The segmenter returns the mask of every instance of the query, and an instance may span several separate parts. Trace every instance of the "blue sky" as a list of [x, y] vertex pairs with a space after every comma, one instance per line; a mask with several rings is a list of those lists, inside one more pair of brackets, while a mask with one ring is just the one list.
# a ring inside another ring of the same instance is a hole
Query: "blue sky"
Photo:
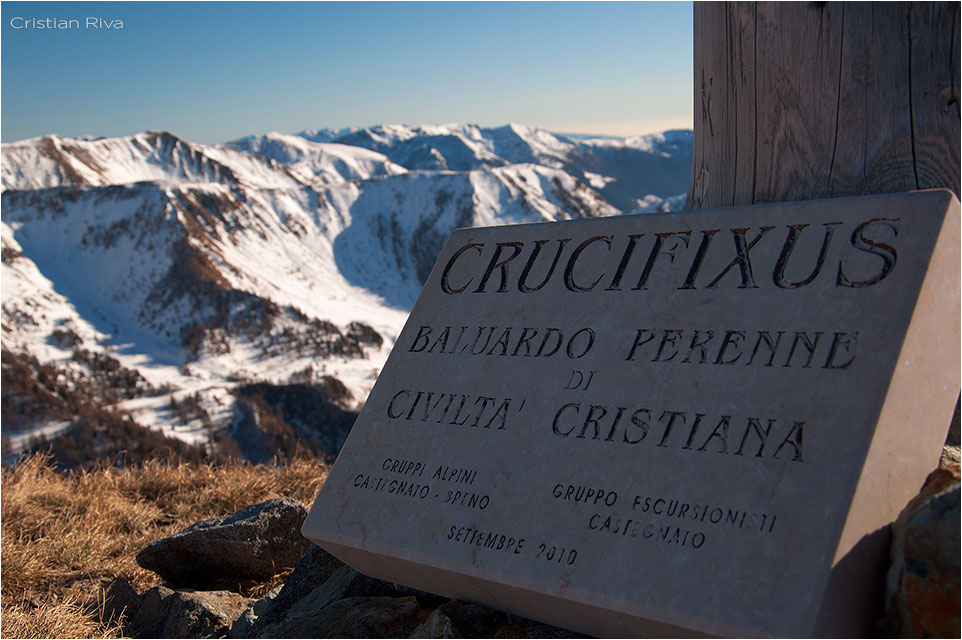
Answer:
[[[45, 134], [115, 136], [159, 128], [198, 142], [219, 142], [269, 131], [295, 132], [308, 128], [461, 122], [492, 126], [515, 122], [563, 132], [629, 135], [692, 125], [692, 11], [690, 3], [601, 2], [451, 3], [72, 2], [68, 3], [2, 2], [2, 119], [0, 137], [6, 142]], [[64, 29], [31, 29], [27, 18], [77, 20], [81, 26]], [[123, 29], [86, 27], [87, 17], [123, 21]]]

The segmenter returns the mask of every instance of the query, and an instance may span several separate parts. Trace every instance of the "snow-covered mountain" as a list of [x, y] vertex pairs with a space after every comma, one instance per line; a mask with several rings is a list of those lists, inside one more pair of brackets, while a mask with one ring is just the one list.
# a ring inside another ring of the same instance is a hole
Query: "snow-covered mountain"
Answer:
[[301, 451], [336, 453], [382, 365], [447, 235], [453, 228], [612, 215], [681, 204], [676, 195], [686, 189], [691, 155], [690, 132], [674, 132], [634, 139], [581, 139], [514, 125], [489, 130], [466, 124], [416, 127], [398, 126], [293, 135], [273, 133], [217, 145], [200, 145], [158, 131], [111, 139], [36, 138], [2, 146], [2, 248], [3, 436], [8, 452], [23, 449], [37, 433], [74, 442], [74, 449], [105, 455], [113, 451], [109, 431], [145, 427], [208, 450], [260, 460]]
[[651, 200], [644, 200], [649, 194], [665, 198], [687, 191], [691, 159], [691, 132], [687, 130], [667, 131], [663, 133], [627, 138], [596, 138], [555, 134], [540, 129], [514, 124], [496, 128], [483, 128], [466, 124], [418, 126], [390, 125], [335, 132], [328, 130], [300, 132], [300, 136], [311, 141], [340, 143], [377, 151], [410, 170], [441, 170], [464, 171], [530, 163], [562, 170], [594, 188], [610, 203], [625, 212], [650, 206]]
[[379, 153], [343, 144], [317, 142], [294, 135], [273, 132], [262, 136], [245, 138], [226, 144], [228, 148], [273, 160], [287, 167], [308, 184], [332, 185], [340, 183], [407, 173], [407, 169]]

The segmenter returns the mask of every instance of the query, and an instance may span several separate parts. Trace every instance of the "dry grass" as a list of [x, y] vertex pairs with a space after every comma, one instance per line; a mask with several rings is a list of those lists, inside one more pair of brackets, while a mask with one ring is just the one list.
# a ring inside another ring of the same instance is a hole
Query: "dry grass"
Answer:
[[[122, 577], [139, 590], [160, 584], [159, 576], [137, 566], [134, 555], [149, 543], [202, 519], [222, 515], [271, 497], [291, 496], [310, 506], [328, 471], [316, 460], [299, 459], [278, 467], [237, 463], [221, 466], [149, 462], [136, 468], [118, 469], [104, 466], [89, 472], [59, 473], [44, 456], [36, 456], [14, 468], [1, 471], [0, 514], [0, 574], [1, 636], [6, 637], [117, 637], [117, 626], [101, 620], [97, 606], [99, 594], [114, 577]], [[246, 585], [249, 595], [258, 596], [282, 579], [280, 575], [267, 585]]]
[[120, 626], [111, 621], [101, 622], [98, 613], [69, 599], [55, 604], [44, 602], [37, 604], [21, 602], [9, 607], [4, 604], [2, 615], [2, 637], [7, 638], [113, 638], [122, 636]]

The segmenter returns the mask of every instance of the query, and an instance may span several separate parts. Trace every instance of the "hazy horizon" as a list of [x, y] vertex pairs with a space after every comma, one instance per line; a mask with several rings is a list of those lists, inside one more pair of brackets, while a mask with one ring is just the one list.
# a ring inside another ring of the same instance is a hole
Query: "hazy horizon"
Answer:
[[486, 127], [520, 123], [558, 133], [629, 136], [692, 126], [692, 62], [691, 3], [681, 3], [305, 3], [2, 2], [2, 141], [9, 142], [45, 135], [111, 137], [163, 129], [195, 142], [214, 143], [275, 131], [294, 133], [307, 129], [362, 127], [383, 124], [423, 125], [462, 122]]

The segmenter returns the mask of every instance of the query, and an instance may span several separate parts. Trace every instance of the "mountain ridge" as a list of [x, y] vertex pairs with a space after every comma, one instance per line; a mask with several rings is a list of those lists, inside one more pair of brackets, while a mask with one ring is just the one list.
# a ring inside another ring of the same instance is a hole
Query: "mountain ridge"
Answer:
[[[163, 131], [91, 140], [46, 136], [2, 145], [3, 341], [11, 364], [3, 370], [40, 379], [48, 374], [83, 387], [107, 366], [144, 379], [140, 391], [90, 399], [125, 419], [211, 452], [242, 450], [232, 435], [274, 428], [266, 442], [305, 440], [316, 454], [335, 453], [347, 432], [342, 422], [333, 436], [323, 424], [307, 425], [290, 398], [335, 393], [331, 401], [343, 411], [356, 411], [366, 396], [448, 234], [456, 227], [559, 220], [653, 210], [679, 203], [635, 185], [626, 176], [646, 164], [687, 179], [691, 135], [675, 132], [627, 140], [578, 141], [521, 125], [487, 129], [461, 124], [412, 127], [393, 125], [338, 133], [325, 142], [276, 132], [215, 145], [195, 144]], [[77, 416], [30, 420], [4, 389], [3, 433], [23, 444], [30, 434], [69, 431]], [[291, 389], [273, 393], [251, 384]], [[240, 389], [259, 389], [256, 399]]]

